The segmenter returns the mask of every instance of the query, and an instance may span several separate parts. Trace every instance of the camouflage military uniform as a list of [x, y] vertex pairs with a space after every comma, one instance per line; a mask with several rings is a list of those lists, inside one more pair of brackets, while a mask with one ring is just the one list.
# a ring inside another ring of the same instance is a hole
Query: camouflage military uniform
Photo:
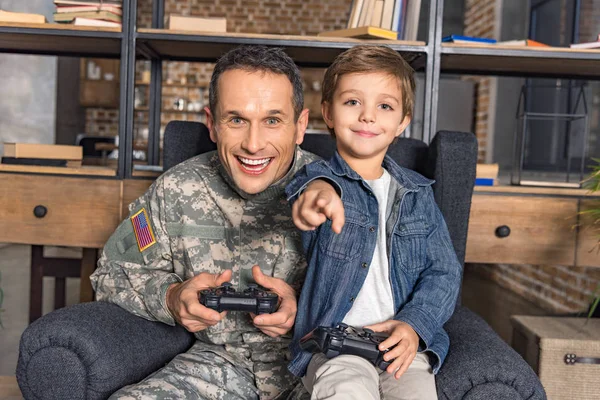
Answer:
[[[98, 300], [113, 302], [143, 318], [175, 325], [174, 319], [165, 305], [165, 293], [170, 284], [186, 280], [202, 272], [217, 274], [229, 268], [233, 273], [231, 283], [240, 291], [252, 280], [251, 266], [259, 265], [265, 274], [285, 280], [298, 292], [305, 276], [306, 265], [299, 235], [291, 219], [291, 212], [284, 194], [285, 186], [301, 166], [314, 160], [316, 156], [297, 148], [291, 170], [284, 178], [259, 194], [249, 195], [236, 188], [214, 152], [201, 155], [175, 166], [154, 182], [147, 192], [130, 206], [130, 217], [120, 224], [105, 246], [92, 280]], [[112, 396], [122, 399], [171, 398], [243, 399], [273, 398], [297, 383], [287, 369], [289, 337], [271, 338], [255, 328], [248, 313], [230, 313], [218, 324], [195, 334], [198, 340], [189, 351], [176, 357], [164, 368], [137, 384], [122, 389]], [[131, 217], [145, 209], [155, 243], [141, 251]]]

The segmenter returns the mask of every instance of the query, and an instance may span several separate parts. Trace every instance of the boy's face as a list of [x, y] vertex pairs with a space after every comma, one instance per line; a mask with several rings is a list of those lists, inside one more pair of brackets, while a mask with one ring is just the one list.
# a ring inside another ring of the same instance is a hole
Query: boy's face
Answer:
[[322, 113], [329, 128], [334, 128], [338, 151], [343, 158], [349, 162], [375, 158], [383, 159], [388, 148], [395, 138], [402, 133], [410, 121], [410, 117], [403, 118], [402, 100], [402, 91], [398, 79], [391, 75], [383, 73], [353, 73], [340, 76], [331, 104], [323, 103]]
[[216, 143], [221, 162], [237, 186], [248, 194], [255, 194], [261, 192], [281, 178], [288, 172], [293, 159], [296, 145], [302, 143], [308, 120], [308, 110], [304, 110], [296, 122], [294, 118], [293, 97], [293, 87], [286, 75], [263, 72], [250, 72], [238, 69], [232, 69], [223, 73], [218, 82], [218, 102], [215, 116], [206, 107], [207, 119], [211, 139]]

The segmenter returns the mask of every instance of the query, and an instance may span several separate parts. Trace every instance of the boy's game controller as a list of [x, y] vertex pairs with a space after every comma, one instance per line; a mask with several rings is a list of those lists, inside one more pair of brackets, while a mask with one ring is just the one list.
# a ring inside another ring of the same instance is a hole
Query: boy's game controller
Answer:
[[240, 293], [235, 290], [230, 282], [225, 282], [222, 286], [203, 290], [199, 292], [199, 300], [202, 305], [218, 312], [227, 311], [241, 311], [250, 312], [256, 314], [270, 314], [277, 310], [279, 298], [277, 294], [267, 291], [256, 284], [249, 284], [247, 289]]
[[383, 357], [390, 349], [381, 351], [378, 347], [388, 336], [382, 333], [377, 333], [367, 328], [354, 328], [340, 322], [335, 328], [322, 326], [315, 329], [303, 337], [300, 341], [300, 347], [304, 350], [314, 353], [321, 352], [328, 358], [332, 358], [344, 354], [359, 356], [367, 360], [384, 371], [390, 365], [393, 360], [385, 361]]

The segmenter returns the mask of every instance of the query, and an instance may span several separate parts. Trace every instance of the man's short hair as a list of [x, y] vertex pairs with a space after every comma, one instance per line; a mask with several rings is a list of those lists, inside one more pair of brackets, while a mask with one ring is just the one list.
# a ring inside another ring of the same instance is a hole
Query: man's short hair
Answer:
[[304, 107], [303, 87], [300, 72], [293, 60], [286, 54], [282, 48], [277, 48], [262, 46], [240, 46], [224, 54], [217, 62], [211, 78], [209, 92], [209, 106], [211, 111], [215, 116], [218, 102], [218, 81], [221, 75], [228, 70], [239, 69], [249, 72], [268, 72], [285, 75], [289, 80], [293, 88], [293, 105], [295, 122], [297, 121]]
[[[322, 86], [322, 98], [321, 103], [332, 103], [334, 94], [341, 76], [353, 73], [386, 73], [397, 78], [402, 94], [402, 98], [403, 118], [407, 116], [412, 117], [414, 105], [415, 88], [414, 69], [401, 57], [399, 53], [386, 46], [380, 45], [356, 45], [337, 56], [325, 73]], [[329, 129], [330, 133], [334, 135], [333, 129]]]

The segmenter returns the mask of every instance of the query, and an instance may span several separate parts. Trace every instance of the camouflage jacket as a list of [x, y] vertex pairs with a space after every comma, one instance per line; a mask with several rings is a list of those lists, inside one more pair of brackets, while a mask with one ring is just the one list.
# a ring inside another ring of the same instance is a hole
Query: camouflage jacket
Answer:
[[[303, 165], [317, 159], [314, 155], [297, 148], [293, 164], [287, 175], [264, 191], [255, 195], [248, 195], [235, 186], [221, 164], [215, 151], [199, 155], [172, 168], [156, 180], [144, 195], [130, 205], [130, 217], [123, 221], [105, 245], [98, 266], [91, 279], [98, 300], [115, 303], [134, 314], [147, 319], [174, 325], [175, 321], [165, 305], [165, 293], [170, 284], [186, 280], [202, 272], [219, 273], [227, 269], [233, 270], [232, 283], [237, 290], [244, 289], [252, 280], [251, 267], [257, 263], [265, 274], [285, 280], [299, 293], [306, 271], [300, 236], [291, 219], [291, 212], [284, 193], [285, 186]], [[223, 356], [237, 362], [228, 356], [241, 351], [241, 361], [248, 360], [269, 362], [268, 358], [280, 358], [289, 343], [289, 338], [270, 338], [255, 328], [248, 314], [233, 312], [218, 324], [196, 334], [197, 338]], [[134, 227], [136, 217], [141, 211], [151, 229], [151, 235], [146, 241], [136, 236], [142, 231]], [[225, 355], [218, 349], [226, 349]]]

